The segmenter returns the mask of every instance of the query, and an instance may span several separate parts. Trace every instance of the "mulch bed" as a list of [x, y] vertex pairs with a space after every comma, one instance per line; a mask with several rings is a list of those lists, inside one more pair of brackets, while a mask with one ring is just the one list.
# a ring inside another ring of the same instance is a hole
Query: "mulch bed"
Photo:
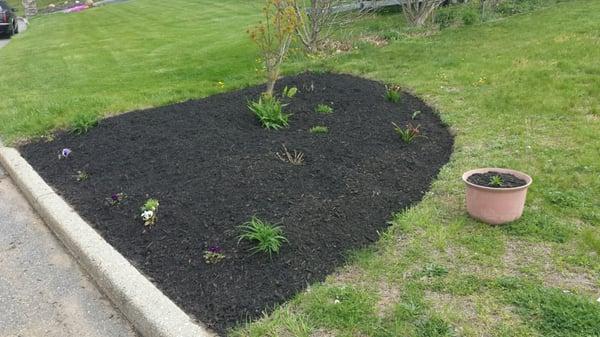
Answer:
[[[255, 87], [173, 105], [133, 112], [106, 119], [85, 135], [57, 134], [52, 141], [21, 145], [21, 153], [51, 186], [59, 193], [112, 245], [188, 313], [222, 334], [235, 325], [260, 316], [304, 289], [307, 285], [323, 280], [346, 260], [348, 251], [364, 247], [378, 240], [378, 231], [384, 230], [393, 213], [419, 201], [451, 154], [454, 139], [441, 121], [423, 101], [405, 92], [397, 105], [384, 99], [385, 87], [380, 83], [347, 75], [309, 73], [280, 80], [278, 87], [296, 85], [300, 91], [285, 109], [292, 114], [289, 128], [278, 131], [264, 129], [246, 107], [247, 100], [256, 98], [264, 87]], [[254, 216], [283, 226], [288, 241], [277, 256], [250, 254], [248, 243], [237, 241], [238, 226]], [[139, 208], [149, 197], [159, 199], [158, 223], [150, 229], [145, 228], [139, 218]], [[420, 124], [423, 135], [410, 144], [404, 144], [394, 132], [391, 122], [401, 125]], [[305, 153], [305, 164], [298, 167], [279, 160], [274, 153], [281, 151], [282, 146]], [[211, 266], [203, 261], [203, 252], [211, 245], [221, 245], [227, 258]], [[110, 206], [104, 200], [119, 191], [129, 196], [122, 205]], [[320, 103], [330, 104], [335, 111], [329, 115], [314, 113], [314, 107]], [[328, 134], [311, 134], [308, 129], [316, 125], [325, 125], [330, 129]], [[62, 147], [74, 150], [69, 158], [58, 160]], [[89, 179], [77, 182], [77, 171], [87, 171]], [[412, 114], [417, 110], [422, 112], [413, 121]]]

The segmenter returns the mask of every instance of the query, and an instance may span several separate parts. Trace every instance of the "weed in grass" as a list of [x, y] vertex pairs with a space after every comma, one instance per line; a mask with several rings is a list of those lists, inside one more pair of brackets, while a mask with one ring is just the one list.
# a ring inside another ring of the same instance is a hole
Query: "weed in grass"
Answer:
[[497, 175], [493, 175], [495, 176], [490, 177], [488, 184], [490, 186], [496, 187], [500, 187], [502, 186], [504, 182], [501, 176]]
[[421, 272], [421, 275], [428, 277], [439, 277], [444, 276], [448, 274], [448, 271], [446, 267], [440, 265], [434, 264], [429, 264], [425, 266]]
[[155, 224], [157, 219], [157, 212], [159, 204], [159, 200], [150, 198], [152, 199], [148, 199], [140, 209], [141, 214], [140, 216], [144, 222], [144, 226], [151, 226]]
[[599, 255], [600, 255], [600, 233], [597, 229], [593, 228], [588, 228], [581, 232], [581, 237], [582, 241], [587, 248], [592, 251]]
[[268, 253], [271, 257], [273, 253], [279, 253], [281, 247], [284, 242], [288, 242], [287, 238], [284, 235], [282, 228], [271, 224], [253, 216], [250, 220], [239, 227], [242, 233], [238, 237], [238, 243], [243, 240], [251, 241], [256, 245], [250, 249], [255, 253], [259, 252], [262, 253]]
[[386, 86], [387, 91], [386, 89], [385, 98], [390, 102], [395, 103], [399, 103], [401, 100], [401, 90], [399, 86]]
[[286, 146], [282, 144], [283, 149], [282, 153], [278, 152], [276, 153], [276, 157], [282, 161], [287, 162], [294, 165], [302, 165], [304, 162], [304, 153], [301, 152], [293, 149], [293, 153], [288, 150]]
[[377, 301], [377, 294], [366, 289], [350, 286], [318, 286], [311, 289], [300, 304], [304, 312], [306, 312], [310, 319], [327, 328], [356, 332], [348, 335], [362, 335], [356, 333], [357, 331], [368, 332], [375, 317], [374, 306]]
[[332, 107], [326, 104], [318, 104], [315, 108], [315, 112], [323, 114], [330, 114], [334, 111]]
[[424, 320], [421, 320], [416, 323], [416, 335], [420, 337], [446, 337], [456, 336], [451, 326], [447, 322], [440, 318], [435, 316], [428, 317]]
[[420, 131], [420, 125], [414, 126], [412, 124], [408, 124], [405, 128], [399, 127], [396, 123], [392, 122], [392, 124], [394, 128], [394, 130], [400, 137], [405, 143], [412, 143], [416, 138], [420, 136], [421, 132]]
[[78, 114], [73, 120], [71, 124], [70, 132], [79, 135], [87, 133], [89, 130], [98, 125], [98, 119], [95, 115], [91, 114]]
[[328, 127], [324, 126], [314, 126], [309, 129], [310, 134], [311, 133], [316, 134], [324, 134], [329, 132], [329, 131]]
[[225, 257], [225, 255], [222, 248], [218, 246], [211, 246], [206, 250], [204, 252], [203, 257], [206, 264], [216, 264], [222, 261]]
[[516, 281], [510, 290], [503, 294], [508, 301], [517, 308], [517, 313], [536, 328], [544, 336], [551, 337], [568, 336], [577, 337], [600, 336], [600, 305], [593, 300], [579, 295], [553, 288], [546, 288], [537, 285], [521, 284]]
[[87, 181], [90, 177], [90, 176], [86, 171], [82, 170], [81, 171], [77, 171], [76, 180], [79, 182]]
[[288, 119], [290, 115], [283, 112], [283, 105], [280, 100], [275, 97], [263, 95], [256, 101], [252, 101], [248, 103], [248, 107], [256, 116], [265, 128], [270, 129], [279, 129], [288, 126]]

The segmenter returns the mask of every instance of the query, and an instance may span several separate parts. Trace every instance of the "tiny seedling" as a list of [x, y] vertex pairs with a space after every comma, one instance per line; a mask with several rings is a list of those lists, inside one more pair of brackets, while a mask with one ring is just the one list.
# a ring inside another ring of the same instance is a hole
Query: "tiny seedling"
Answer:
[[262, 95], [258, 101], [251, 101], [248, 103], [248, 107], [256, 116], [264, 127], [268, 129], [280, 129], [288, 126], [288, 119], [290, 115], [283, 112], [284, 105], [275, 97]]
[[120, 193], [115, 193], [111, 195], [111, 197], [106, 199], [108, 204], [112, 206], [116, 206], [120, 204], [127, 199], [127, 195], [125, 193], [119, 192]]
[[279, 253], [281, 247], [284, 242], [288, 242], [287, 238], [284, 236], [282, 228], [279, 226], [275, 226], [254, 216], [247, 222], [240, 226], [241, 233], [238, 237], [238, 243], [243, 240], [249, 241], [255, 244], [251, 250], [255, 253], [259, 252], [262, 253], [268, 253], [271, 257], [273, 253]]
[[420, 127], [419, 125], [415, 127], [410, 124], [407, 125], [406, 128], [399, 127], [398, 125], [393, 122], [392, 123], [393, 127], [394, 125], [394, 130], [400, 137], [405, 143], [410, 143], [414, 141], [419, 135], [420, 137]]
[[401, 90], [399, 86], [386, 86], [387, 90], [385, 94], [385, 98], [390, 102], [395, 103], [399, 103], [401, 100]]
[[422, 112], [419, 110], [415, 110], [417, 111], [414, 111], [412, 115], [412, 119], [415, 120]]
[[324, 134], [329, 132], [329, 131], [328, 127], [324, 126], [314, 126], [309, 129], [309, 132], [316, 134]]
[[279, 159], [284, 162], [288, 162], [294, 165], [302, 165], [304, 162], [304, 153], [301, 152], [293, 149], [293, 153], [288, 150], [286, 146], [282, 144], [283, 149], [283, 153], [277, 152], [275, 156]]
[[148, 199], [140, 209], [141, 213], [141, 217], [144, 222], [144, 226], [151, 226], [155, 224], [157, 219], [157, 212], [159, 204], [158, 199], [154, 199], [150, 198], [152, 199]]
[[77, 180], [79, 182], [85, 181], [89, 179], [90, 175], [85, 171], [81, 170], [82, 171], [77, 171], [76, 181]]
[[330, 114], [334, 111], [332, 107], [326, 104], [318, 104], [315, 108], [315, 112], [323, 114]]
[[501, 187], [502, 186], [504, 182], [501, 176], [497, 175], [495, 175], [491, 177], [488, 183], [489, 186], [497, 187]]
[[289, 89], [286, 85], [283, 90], [282, 95], [285, 98], [292, 98], [296, 95], [298, 91], [297, 87], [289, 87]]
[[87, 133], [87, 132], [98, 124], [98, 118], [91, 114], [78, 114], [72, 122], [70, 132], [79, 135]]
[[218, 263], [224, 259], [225, 257], [224, 253], [222, 248], [218, 246], [211, 246], [206, 251], [205, 250], [203, 255], [205, 263], [210, 264], [214, 264]]

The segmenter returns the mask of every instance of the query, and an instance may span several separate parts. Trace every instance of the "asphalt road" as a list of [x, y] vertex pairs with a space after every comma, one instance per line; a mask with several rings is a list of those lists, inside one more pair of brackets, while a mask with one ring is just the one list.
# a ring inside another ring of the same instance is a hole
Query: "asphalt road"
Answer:
[[[22, 32], [26, 30], [27, 28], [27, 26], [24, 21], [20, 20], [18, 21], [19, 25], [19, 31]], [[6, 45], [10, 42], [10, 39], [0, 38], [0, 48], [4, 47]]]
[[[0, 337], [137, 337], [133, 328], [100, 292], [68, 252], [60, 243], [30, 206], [0, 165]], [[0, 40], [0, 48], [7, 44], [9, 40]]]

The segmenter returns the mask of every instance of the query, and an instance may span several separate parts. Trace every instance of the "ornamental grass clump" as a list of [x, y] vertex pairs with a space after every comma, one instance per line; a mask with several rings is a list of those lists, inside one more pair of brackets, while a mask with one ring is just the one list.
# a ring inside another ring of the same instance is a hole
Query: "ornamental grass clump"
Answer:
[[240, 226], [241, 233], [238, 237], [238, 243], [244, 240], [252, 242], [255, 246], [250, 249], [255, 253], [268, 253], [271, 257], [273, 253], [278, 254], [283, 243], [288, 241], [283, 232], [282, 227], [273, 225], [254, 216], [247, 222]]
[[396, 103], [400, 102], [401, 98], [401, 90], [399, 86], [386, 86], [387, 91], [386, 89], [385, 97], [389, 102]]
[[405, 143], [412, 143], [415, 139], [421, 135], [420, 126], [421, 125], [413, 126], [412, 124], [408, 124], [405, 128], [400, 127], [392, 121], [392, 125], [394, 126], [394, 130], [400, 137]]
[[159, 203], [157, 199], [148, 199], [140, 209], [141, 213], [140, 217], [141, 217], [144, 222], [144, 226], [151, 226], [155, 224], [157, 219], [157, 212], [159, 204]]
[[290, 114], [284, 113], [283, 110], [284, 106], [278, 98], [273, 96], [263, 95], [256, 101], [251, 101], [248, 103], [248, 107], [255, 115], [261, 123], [264, 128], [277, 130], [288, 126], [288, 121]]

